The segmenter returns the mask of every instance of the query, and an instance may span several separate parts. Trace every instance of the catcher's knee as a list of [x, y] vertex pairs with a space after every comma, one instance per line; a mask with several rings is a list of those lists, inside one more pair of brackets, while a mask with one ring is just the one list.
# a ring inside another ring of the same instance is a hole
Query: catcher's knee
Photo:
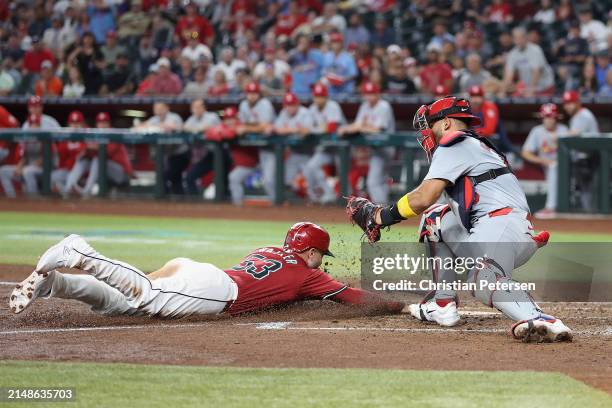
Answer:
[[442, 219], [450, 210], [450, 206], [447, 204], [442, 204], [436, 203], [428, 208], [422, 215], [419, 228], [419, 241], [424, 242], [436, 242], [443, 241], [442, 236]]
[[491, 284], [495, 285], [498, 282], [510, 281], [499, 264], [497, 264], [493, 259], [484, 259], [480, 265], [470, 271], [468, 278], [468, 282], [472, 283], [474, 287], [471, 294], [477, 299], [488, 306], [493, 307], [493, 297], [496, 290], [491, 288]]

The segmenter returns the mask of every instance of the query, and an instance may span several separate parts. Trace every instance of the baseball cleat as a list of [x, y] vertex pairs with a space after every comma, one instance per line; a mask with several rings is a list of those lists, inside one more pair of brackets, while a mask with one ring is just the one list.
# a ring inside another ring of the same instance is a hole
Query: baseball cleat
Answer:
[[40, 273], [66, 267], [71, 268], [77, 267], [80, 263], [83, 254], [89, 254], [94, 252], [92, 249], [81, 236], [75, 234], [71, 234], [55, 245], [49, 248], [40, 258], [36, 267], [35, 271]]
[[50, 283], [53, 281], [49, 278], [55, 271], [41, 273], [33, 272], [23, 281], [15, 287], [10, 296], [9, 301], [9, 307], [12, 312], [16, 314], [23, 312], [37, 297], [47, 295], [51, 287]]
[[573, 335], [571, 329], [564, 325], [562, 321], [551, 316], [544, 315], [536, 319], [524, 320], [515, 323], [511, 328], [510, 332], [513, 337], [527, 343], [532, 342], [536, 343], [547, 342], [559, 342], [572, 341]]
[[425, 303], [415, 304], [409, 305], [409, 310], [412, 316], [413, 316], [419, 320], [424, 321], [435, 322], [442, 326], [451, 327], [459, 323], [460, 319], [455, 301], [436, 300], [432, 300]]

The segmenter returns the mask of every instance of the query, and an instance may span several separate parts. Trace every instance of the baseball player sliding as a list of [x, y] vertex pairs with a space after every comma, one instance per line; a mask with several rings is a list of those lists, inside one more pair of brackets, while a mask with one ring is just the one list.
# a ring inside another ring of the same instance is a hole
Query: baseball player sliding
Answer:
[[[329, 250], [330, 236], [322, 227], [307, 221], [292, 226], [287, 233], [283, 247], [266, 247], [257, 249], [248, 255], [237, 265], [224, 271], [211, 264], [180, 258], [172, 259], [160, 269], [148, 275], [137, 268], [124, 262], [110, 259], [99, 253], [78, 235], [70, 235], [46, 251], [41, 257], [34, 272], [15, 288], [10, 296], [9, 307], [15, 313], [21, 313], [38, 297], [54, 297], [79, 300], [91, 306], [92, 310], [107, 315], [141, 315], [171, 317], [179, 317], [197, 314], [238, 314], [305, 299], [326, 299], [360, 307], [370, 313], [398, 313], [404, 309], [405, 304], [387, 300], [359, 289], [352, 288], [335, 280], [320, 268], [324, 255], [333, 256]], [[78, 268], [88, 275], [61, 274], [56, 268]]]
[[[505, 158], [487, 139], [479, 136], [471, 127], [480, 125], [480, 119], [472, 114], [469, 102], [462, 98], [446, 97], [418, 109], [413, 121], [415, 128], [420, 131], [419, 141], [431, 161], [430, 169], [423, 182], [392, 205], [384, 206], [376, 205], [363, 198], [351, 197], [346, 208], [352, 220], [362, 228], [371, 242], [379, 241], [381, 227], [390, 226], [408, 218], [422, 214], [420, 230], [421, 241], [426, 242], [431, 256], [454, 259], [458, 257], [484, 258], [484, 263], [468, 272], [468, 281], [477, 285], [473, 295], [485, 304], [498, 309], [508, 317], [516, 321], [510, 331], [513, 336], [526, 342], [555, 341], [570, 341], [573, 332], [558, 319], [544, 313], [526, 291], [494, 289], [497, 282], [512, 284], [512, 271], [529, 260], [538, 248], [546, 244], [549, 237], [548, 231], [534, 236], [532, 224], [528, 220], [529, 208], [524, 194]], [[419, 320], [435, 322], [444, 326], [455, 326], [459, 321], [456, 293], [450, 289], [431, 292], [420, 304], [409, 305], [410, 313]], [[433, 279], [438, 282], [451, 282], [455, 280], [454, 270], [432, 270]], [[493, 284], [493, 289], [488, 285], [479, 285], [483, 282]], [[436, 203], [442, 198], [447, 204]]]

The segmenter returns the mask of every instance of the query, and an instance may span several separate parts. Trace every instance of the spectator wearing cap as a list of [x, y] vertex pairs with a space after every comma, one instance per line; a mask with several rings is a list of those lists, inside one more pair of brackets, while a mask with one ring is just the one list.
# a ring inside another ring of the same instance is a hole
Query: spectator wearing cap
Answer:
[[454, 44], [455, 40], [454, 36], [447, 31], [447, 21], [440, 19], [434, 20], [433, 29], [433, 36], [428, 44], [428, 47], [432, 46], [437, 48], [442, 49], [446, 43]]
[[198, 63], [202, 59], [212, 60], [212, 54], [210, 48], [204, 44], [199, 41], [199, 34], [197, 31], [193, 31], [188, 38], [187, 45], [181, 50], [181, 56], [189, 59], [193, 64]]
[[323, 7], [323, 13], [312, 21], [312, 31], [314, 34], [329, 33], [333, 31], [344, 32], [347, 25], [345, 18], [337, 12], [337, 5], [333, 2], [326, 2]]
[[127, 53], [120, 53], [117, 56], [114, 64], [111, 69], [107, 70], [104, 76], [104, 83], [100, 90], [100, 95], [111, 95], [120, 96], [133, 94], [137, 84], [136, 76], [131, 65]]
[[416, 88], [414, 83], [408, 75], [408, 71], [405, 66], [402, 49], [397, 45], [394, 44], [387, 47], [387, 58], [386, 71], [384, 74], [384, 80], [386, 92], [390, 94], [412, 94], [416, 92]]
[[603, 22], [593, 18], [593, 14], [590, 3], [582, 4], [578, 11], [578, 15], [580, 23], [580, 36], [586, 40], [589, 44], [592, 52], [596, 52], [598, 50], [607, 46], [608, 29]]
[[42, 39], [43, 42], [53, 54], [62, 57], [65, 49], [76, 40], [76, 34], [73, 27], [68, 24], [64, 26], [62, 16], [58, 14], [54, 14], [51, 18], [51, 27], [47, 28], [44, 32]]
[[46, 59], [41, 65], [41, 71], [39, 79], [35, 82], [34, 91], [35, 95], [43, 97], [44, 96], [61, 96], [63, 91], [63, 81], [55, 74], [52, 62]]
[[156, 62], [158, 71], [156, 75], [152, 78], [150, 87], [148, 93], [152, 95], [158, 95], [162, 96], [167, 95], [179, 95], [182, 90], [182, 83], [179, 77], [171, 71], [171, 65], [169, 59], [165, 57], [162, 57]]
[[67, 60], [67, 64], [77, 66], [84, 82], [85, 90], [85, 95], [96, 95], [103, 83], [103, 79], [104, 57], [95, 41], [95, 38], [92, 33], [86, 32], [82, 37], [79, 43], [74, 45], [74, 47], [69, 53]]
[[569, 129], [558, 121], [559, 117], [557, 106], [551, 103], [548, 103], [541, 106], [539, 113], [542, 123], [531, 129], [525, 142], [523, 145], [521, 154], [524, 160], [543, 167], [546, 177], [547, 195], [545, 207], [534, 215], [538, 218], [553, 218], [557, 207], [557, 186], [558, 172], [557, 161], [558, 137], [564, 137], [567, 133]]
[[[192, 165], [187, 172], [185, 176], [185, 183], [187, 187], [187, 193], [193, 195], [199, 194], [197, 182], [202, 176], [213, 170], [213, 156], [211, 152], [200, 144], [196, 143], [191, 150], [191, 161]], [[189, 132], [203, 134], [209, 129], [220, 124], [219, 116], [215, 113], [207, 111], [203, 99], [197, 99], [191, 102], [191, 115], [186, 121], [183, 126], [183, 130]]]
[[[364, 100], [361, 104], [354, 122], [345, 126], [340, 127], [338, 133], [342, 136], [347, 134], [362, 133], [373, 133], [386, 132], [391, 133], [395, 132], [395, 120], [393, 110], [390, 103], [380, 97], [380, 89], [375, 85], [369, 82], [365, 82], [362, 86], [361, 92]], [[371, 150], [368, 173], [366, 180], [366, 185], [368, 193], [373, 201], [380, 204], [387, 204], [389, 197], [389, 186], [387, 182], [387, 177], [386, 166], [394, 152], [394, 148], [376, 148]]]
[[370, 33], [367, 28], [363, 25], [361, 17], [358, 13], [354, 12], [349, 18], [349, 25], [344, 32], [344, 44], [347, 49], [351, 46], [358, 46], [364, 44], [369, 44], [370, 40]]
[[289, 53], [288, 62], [291, 68], [291, 91], [299, 96], [309, 95], [311, 90], [311, 86], [317, 82], [321, 75], [321, 71], [323, 64], [323, 55], [318, 49], [311, 47], [311, 39], [306, 35], [297, 36], [296, 47]]
[[[524, 27], [519, 26], [513, 29], [512, 34], [515, 46], [507, 55], [504, 72], [502, 92], [509, 93], [519, 96], [525, 96], [546, 95], [554, 93], [554, 75], [551, 67], [548, 63], [541, 48], [538, 45], [528, 42], [526, 31]], [[518, 82], [513, 81], [515, 77], [518, 77]]]
[[599, 127], [595, 115], [586, 107], [582, 106], [579, 93], [575, 91], [566, 91], [563, 95], [563, 107], [569, 118], [569, 134], [572, 136], [580, 136], [587, 133], [599, 133]]
[[470, 53], [466, 58], [466, 67], [461, 74], [459, 78], [459, 88], [461, 92], [465, 92], [475, 86], [481, 87], [492, 77], [491, 73], [482, 67], [482, 60], [479, 54], [475, 53]]
[[115, 21], [115, 10], [113, 5], [107, 4], [105, 0], [93, 0], [87, 8], [86, 11], [90, 21], [90, 29], [94, 36], [97, 43], [105, 43], [107, 32], [116, 30]]
[[126, 48], [118, 43], [118, 34], [114, 31], [108, 31], [106, 34], [106, 42], [100, 49], [104, 59], [106, 69], [112, 69], [118, 56], [122, 54], [127, 56], [127, 52]]
[[23, 66], [24, 76], [30, 73], [39, 74], [42, 68], [42, 63], [45, 61], [50, 61], [55, 66], [56, 59], [51, 51], [42, 42], [38, 36], [32, 36], [32, 46], [31, 50], [25, 52], [23, 59]]
[[129, 10], [121, 15], [118, 20], [118, 29], [117, 31], [120, 39], [124, 40], [124, 39], [131, 43], [144, 34], [151, 23], [151, 19], [149, 15], [142, 10], [142, 0], [129, 0]]
[[232, 86], [235, 84], [235, 78], [237, 70], [246, 68], [246, 63], [239, 59], [235, 58], [234, 49], [231, 47], [224, 47], [221, 52], [220, 59], [217, 63], [213, 68], [213, 74], [218, 70], [222, 70], [228, 83]]
[[[246, 98], [239, 103], [238, 118], [240, 122], [236, 129], [237, 136], [241, 136], [250, 133], [266, 133], [273, 125], [276, 115], [273, 105], [267, 98], [261, 96], [261, 90], [258, 82], [251, 82], [245, 87]], [[244, 182], [255, 170], [257, 163], [257, 150], [245, 148], [231, 151], [235, 161], [235, 166], [229, 175], [229, 186], [233, 204], [240, 205], [244, 202]], [[273, 151], [269, 148], [260, 148], [259, 153], [259, 161], [264, 181], [264, 188], [269, 199], [274, 202], [275, 194], [274, 187], [275, 163]]]
[[394, 43], [395, 41], [395, 33], [393, 29], [387, 26], [387, 21], [383, 15], [377, 15], [375, 20], [374, 29], [370, 36], [371, 44], [373, 47], [380, 46], [385, 48]]
[[[315, 151], [304, 167], [303, 172], [307, 185], [307, 193], [310, 201], [322, 204], [328, 204], [336, 201], [337, 197], [336, 193], [332, 186], [327, 183], [326, 177], [323, 167], [334, 164], [334, 153], [333, 149], [318, 146]], [[346, 120], [339, 104], [335, 101], [328, 98], [328, 91], [326, 86], [320, 83], [316, 83], [313, 87], [312, 93], [313, 101], [309, 109], [313, 122], [312, 132], [318, 134], [335, 133], [338, 128], [346, 124]]]
[[198, 33], [198, 41], [205, 44], [210, 47], [214, 44], [215, 33], [211, 25], [207, 19], [198, 13], [198, 5], [194, 2], [189, 2], [185, 7], [185, 14], [178, 19], [175, 29], [175, 36], [177, 36], [180, 43], [184, 46], [187, 44], [189, 38], [194, 31]]
[[427, 64], [423, 66], [419, 75], [420, 79], [421, 92], [427, 94], [434, 95], [436, 85], [444, 85], [447, 89], [451, 89], [453, 85], [453, 81], [452, 70], [449, 64], [443, 61], [439, 49], [434, 46], [432, 47], [428, 47], [427, 54]]
[[[78, 166], [78, 162], [86, 151], [86, 144], [82, 142], [64, 141], [54, 142], [54, 149], [57, 156], [57, 167], [52, 171], [51, 178], [52, 187], [65, 198], [69, 195], [73, 186], [69, 176], [75, 166]], [[68, 116], [67, 123], [67, 127], [76, 130], [86, 128], [87, 126], [82, 112], [74, 109]], [[80, 176], [74, 180], [74, 186], [79, 181]]]
[[336, 32], [329, 34], [330, 50], [324, 54], [323, 59], [322, 72], [324, 80], [328, 84], [330, 96], [334, 96], [353, 93], [358, 72], [354, 56], [348, 52], [343, 50], [343, 39], [342, 34]]

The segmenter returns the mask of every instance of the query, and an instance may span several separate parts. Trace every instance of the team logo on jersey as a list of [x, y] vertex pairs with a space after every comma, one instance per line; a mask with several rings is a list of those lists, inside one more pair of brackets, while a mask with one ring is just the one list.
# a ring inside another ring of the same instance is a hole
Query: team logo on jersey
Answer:
[[238, 265], [233, 267], [232, 269], [238, 271], [243, 271], [249, 274], [259, 280], [266, 278], [269, 274], [277, 271], [282, 268], [282, 262], [272, 259], [266, 258], [265, 256], [258, 254], [252, 254], [246, 258]]

